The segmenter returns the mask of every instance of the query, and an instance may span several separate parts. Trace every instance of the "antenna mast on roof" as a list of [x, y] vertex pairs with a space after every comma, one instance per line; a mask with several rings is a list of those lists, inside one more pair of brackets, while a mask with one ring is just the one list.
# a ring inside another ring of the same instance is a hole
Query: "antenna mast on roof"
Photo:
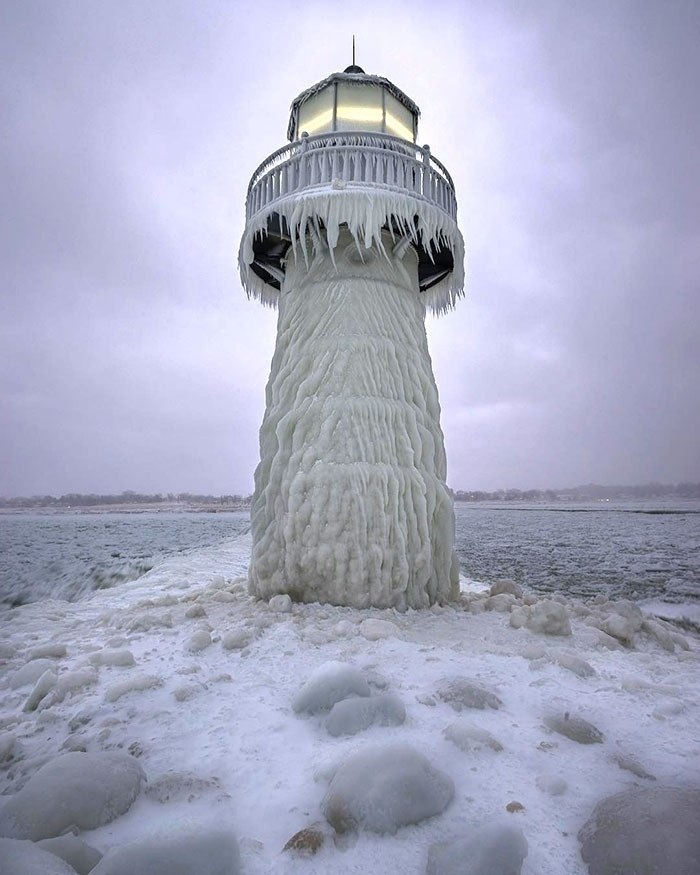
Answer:
[[353, 33], [352, 42], [352, 64], [354, 67], [356, 62], [355, 57], [355, 36]]

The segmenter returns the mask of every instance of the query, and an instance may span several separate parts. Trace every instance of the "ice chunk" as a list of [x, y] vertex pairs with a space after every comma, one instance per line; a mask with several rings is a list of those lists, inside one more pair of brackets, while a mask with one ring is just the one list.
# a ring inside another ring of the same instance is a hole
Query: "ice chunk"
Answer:
[[595, 676], [596, 672], [588, 662], [574, 654], [564, 651], [558, 651], [551, 654], [553, 661], [561, 667], [582, 678]]
[[170, 612], [160, 614], [147, 613], [140, 615], [133, 619], [129, 626], [129, 632], [135, 632], [139, 631], [146, 632], [154, 628], [164, 627], [169, 629], [173, 625], [172, 616]]
[[69, 864], [80, 875], [87, 875], [95, 867], [102, 857], [102, 853], [72, 834], [68, 834], [54, 838], [41, 840], [36, 844], [43, 850], [55, 855]]
[[290, 596], [285, 593], [272, 596], [269, 601], [269, 606], [271, 610], [277, 613], [288, 613], [292, 611], [292, 602]]
[[356, 668], [346, 663], [333, 661], [321, 665], [310, 677], [295, 697], [292, 704], [293, 710], [297, 713], [316, 713], [329, 710], [338, 702], [352, 696], [370, 696], [371, 690], [365, 676]]
[[498, 696], [466, 678], [456, 678], [442, 682], [436, 692], [440, 699], [449, 704], [454, 710], [459, 712], [465, 708], [483, 709], [487, 708], [498, 709], [502, 703]]
[[209, 631], [205, 629], [199, 629], [187, 640], [186, 649], [192, 652], [199, 652], [211, 645], [212, 641]]
[[423, 755], [408, 745], [390, 745], [369, 748], [350, 755], [334, 774], [322, 804], [323, 815], [338, 833], [360, 828], [381, 833], [395, 833], [400, 826], [417, 823], [424, 819], [441, 813], [454, 797], [454, 785], [450, 777], [431, 765]]
[[192, 619], [197, 618], [206, 617], [207, 615], [205, 608], [199, 603], [196, 603], [187, 608], [185, 612], [185, 617]]
[[501, 613], [509, 613], [518, 603], [516, 598], [513, 594], [503, 592], [491, 596], [486, 599], [485, 606], [486, 610]]
[[604, 738], [603, 733], [592, 724], [584, 719], [566, 712], [562, 715], [558, 714], [551, 714], [546, 716], [544, 721], [547, 726], [554, 731], [568, 738], [581, 744], [585, 744], [602, 743]]
[[222, 638], [222, 647], [227, 650], [239, 650], [245, 648], [251, 643], [252, 637], [252, 633], [246, 629], [234, 629], [224, 634]]
[[107, 648], [100, 651], [90, 654], [89, 659], [90, 663], [95, 666], [105, 666], [128, 667], [134, 665], [135, 660], [132, 652], [127, 649], [115, 649]]
[[0, 875], [76, 875], [76, 870], [70, 865], [58, 856], [43, 849], [29, 841], [6, 838], [0, 838]]
[[544, 634], [558, 636], [568, 636], [572, 634], [567, 610], [563, 605], [550, 599], [542, 599], [528, 609], [528, 617], [525, 625], [532, 631]]
[[457, 747], [466, 752], [486, 747], [498, 752], [503, 751], [503, 745], [487, 731], [481, 728], [466, 722], [457, 722], [446, 727], [443, 733], [446, 738], [454, 743]]
[[367, 618], [360, 623], [359, 630], [361, 635], [368, 640], [372, 641], [399, 636], [399, 630], [396, 624], [389, 621], [373, 618]]
[[67, 695], [97, 682], [98, 678], [96, 670], [92, 668], [78, 669], [71, 671], [59, 676], [56, 683], [48, 694], [40, 703], [38, 707], [41, 709], [48, 708], [63, 701]]
[[523, 594], [522, 588], [514, 581], [510, 579], [502, 579], [494, 582], [489, 591], [489, 596], [495, 596], [504, 593], [511, 594], [517, 598], [521, 598]]
[[209, 829], [175, 834], [171, 836], [159, 836], [142, 839], [108, 851], [97, 866], [92, 871], [92, 875], [194, 875], [237, 875], [241, 872], [238, 845], [232, 834], [226, 831]]
[[32, 660], [46, 658], [55, 659], [59, 659], [66, 656], [67, 652], [66, 646], [63, 644], [50, 642], [33, 648], [29, 653], [29, 659]]
[[10, 676], [10, 688], [16, 689], [29, 684], [34, 683], [48, 670], [53, 669], [55, 663], [51, 659], [43, 658], [32, 660], [28, 662]]
[[676, 875], [697, 873], [700, 860], [700, 789], [655, 788], [633, 788], [606, 798], [599, 802], [589, 819], [577, 835], [581, 844], [581, 855], [588, 865], [589, 875], [612, 875], [616, 873], [653, 873], [657, 875]]
[[105, 700], [108, 702], [114, 702], [126, 694], [159, 687], [163, 685], [163, 681], [159, 676], [152, 675], [141, 674], [112, 685], [108, 688], [105, 694]]
[[24, 704], [23, 711], [28, 712], [35, 711], [39, 704], [55, 685], [57, 681], [57, 675], [51, 668], [42, 674]]
[[450, 842], [436, 844], [430, 847], [426, 875], [520, 875], [523, 862], [528, 852], [528, 845], [522, 830], [508, 823], [496, 822], [477, 827], [465, 827], [463, 837]]
[[382, 726], [399, 725], [404, 723], [406, 714], [404, 705], [398, 697], [392, 694], [384, 694], [377, 696], [347, 699], [337, 702], [333, 707], [326, 720], [326, 728], [330, 735], [335, 736], [356, 734], [374, 725]]
[[112, 820], [130, 807], [140, 790], [141, 782], [145, 777], [142, 768], [132, 756], [118, 752], [100, 753], [71, 752], [53, 759], [40, 768], [0, 811], [0, 835], [15, 838], [28, 838], [34, 841], [57, 836], [74, 827], [83, 830], [93, 829]]
[[0, 734], [0, 763], [4, 762], [12, 757], [16, 742], [15, 736], [10, 731], [2, 731]]

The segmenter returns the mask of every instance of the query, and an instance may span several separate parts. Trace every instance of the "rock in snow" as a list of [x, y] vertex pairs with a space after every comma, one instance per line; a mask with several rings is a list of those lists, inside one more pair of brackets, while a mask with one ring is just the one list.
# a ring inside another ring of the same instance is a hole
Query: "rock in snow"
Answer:
[[232, 834], [223, 830], [201, 830], [196, 833], [189, 833], [143, 839], [108, 851], [97, 866], [92, 871], [91, 875], [196, 875], [237, 875], [241, 872], [238, 845]]
[[632, 875], [638, 873], [657, 875], [696, 875], [700, 868], [700, 789], [652, 788], [633, 788], [603, 799], [595, 808], [591, 817], [580, 831], [581, 853], [591, 875]]
[[381, 833], [395, 833], [399, 827], [420, 822], [424, 819], [442, 813], [454, 797], [454, 785], [450, 777], [433, 767], [423, 755], [408, 745], [390, 745], [369, 748], [350, 755], [334, 774], [322, 803], [323, 814], [338, 834], [359, 828]]
[[385, 694], [376, 696], [347, 699], [336, 703], [332, 709], [326, 720], [326, 728], [331, 736], [352, 735], [367, 729], [373, 725], [386, 726], [403, 724], [406, 716], [405, 707], [398, 697], [392, 694]]
[[509, 824], [499, 822], [477, 827], [467, 827], [462, 838], [449, 842], [436, 844], [431, 847], [429, 852], [426, 875], [520, 875], [523, 862], [528, 852], [528, 845], [522, 830]]
[[585, 744], [602, 743], [604, 738], [603, 733], [592, 724], [581, 717], [573, 716], [567, 712], [563, 715], [553, 714], [546, 716], [544, 721], [547, 726], [554, 731], [572, 740], [581, 744]]
[[55, 837], [74, 827], [84, 830], [93, 829], [106, 823], [128, 810], [138, 794], [145, 776], [138, 762], [130, 755], [116, 752], [102, 753], [71, 752], [58, 757], [42, 766], [0, 811], [0, 836], [37, 841], [41, 839]]
[[70, 865], [58, 856], [39, 847], [30, 841], [0, 838], [0, 875], [76, 875], [76, 870]]
[[371, 690], [365, 676], [355, 667], [343, 662], [331, 661], [320, 666], [311, 676], [294, 699], [292, 704], [293, 710], [297, 713], [308, 713], [313, 714], [329, 710], [338, 702], [353, 696], [370, 696]]
[[484, 688], [465, 678], [455, 678], [443, 682], [437, 690], [437, 695], [445, 702], [451, 705], [454, 710], [459, 712], [465, 708], [483, 709], [487, 708], [498, 709], [502, 703], [498, 696]]

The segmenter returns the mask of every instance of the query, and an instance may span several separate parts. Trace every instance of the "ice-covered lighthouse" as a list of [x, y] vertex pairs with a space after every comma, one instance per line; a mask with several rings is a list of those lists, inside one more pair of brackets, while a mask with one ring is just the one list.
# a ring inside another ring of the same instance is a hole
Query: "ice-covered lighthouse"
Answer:
[[457, 226], [455, 189], [449, 173], [426, 146], [416, 145], [419, 109], [407, 95], [385, 77], [367, 74], [354, 64], [305, 90], [292, 103], [287, 145], [270, 155], [253, 174], [246, 199], [246, 224], [239, 253], [240, 275], [248, 295], [278, 307], [277, 339], [267, 390], [252, 511], [253, 546], [249, 574], [250, 591], [261, 599], [287, 593], [293, 600], [365, 607], [420, 608], [454, 599], [458, 590], [458, 565], [454, 549], [454, 509], [446, 483], [446, 462], [438, 396], [425, 334], [425, 308], [440, 314], [451, 308], [463, 291], [463, 241]]

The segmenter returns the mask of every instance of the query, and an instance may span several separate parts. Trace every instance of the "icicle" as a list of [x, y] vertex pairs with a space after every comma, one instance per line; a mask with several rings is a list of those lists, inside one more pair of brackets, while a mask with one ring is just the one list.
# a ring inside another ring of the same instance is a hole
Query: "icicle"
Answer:
[[323, 225], [329, 250], [332, 254], [338, 241], [341, 226], [346, 225], [359, 249], [361, 241], [366, 250], [375, 245], [383, 252], [381, 232], [386, 225], [391, 229], [395, 224], [430, 253], [430, 242], [450, 249], [454, 259], [454, 270], [423, 294], [425, 306], [438, 316], [450, 310], [464, 293], [464, 243], [456, 223], [446, 212], [419, 196], [406, 195], [392, 190], [354, 186], [343, 189], [324, 188], [294, 193], [271, 204], [251, 217], [246, 226], [239, 253], [239, 268], [242, 282], [249, 297], [256, 298], [266, 305], [276, 306], [278, 292], [260, 279], [251, 268], [254, 258], [253, 241], [266, 235], [268, 218], [276, 213], [289, 229], [293, 254], [302, 246], [305, 260], [308, 266], [306, 239], [307, 229]]

